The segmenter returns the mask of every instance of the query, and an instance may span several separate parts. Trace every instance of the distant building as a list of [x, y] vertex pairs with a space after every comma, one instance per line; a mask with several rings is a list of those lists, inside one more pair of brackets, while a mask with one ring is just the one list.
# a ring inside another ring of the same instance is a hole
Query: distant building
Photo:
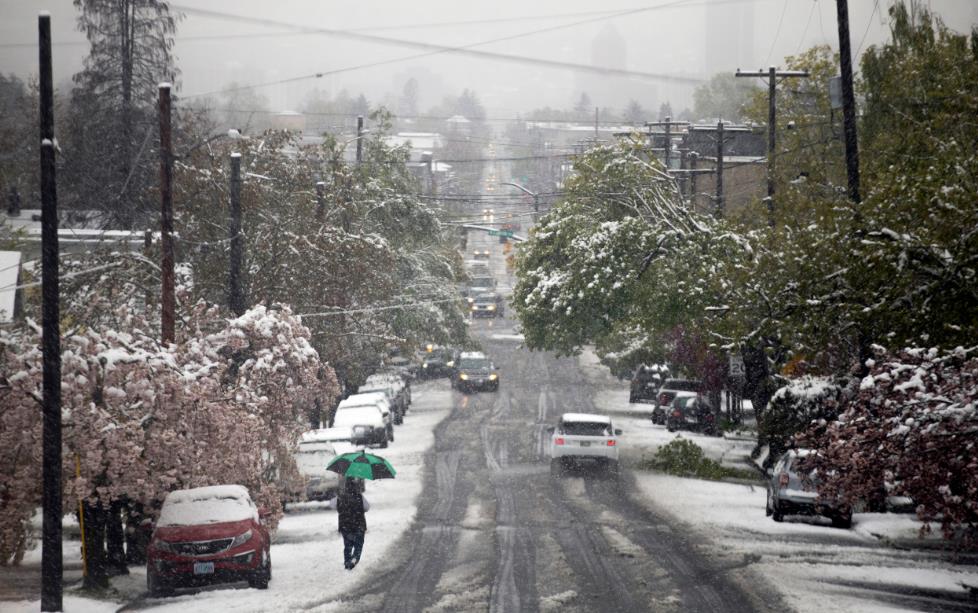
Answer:
[[270, 128], [278, 130], [286, 130], [298, 132], [303, 132], [306, 128], [306, 118], [304, 114], [294, 111], [284, 111], [273, 114], [270, 119]]
[[[724, 169], [723, 174], [725, 210], [728, 214], [737, 212], [766, 197], [766, 132], [757, 131], [748, 126], [724, 124]], [[717, 170], [717, 125], [691, 125], [683, 136], [679, 149], [682, 155], [682, 168], [690, 170]], [[711, 214], [715, 211], [716, 172], [701, 174], [679, 174], [683, 177], [681, 184], [695, 210], [705, 214]]]

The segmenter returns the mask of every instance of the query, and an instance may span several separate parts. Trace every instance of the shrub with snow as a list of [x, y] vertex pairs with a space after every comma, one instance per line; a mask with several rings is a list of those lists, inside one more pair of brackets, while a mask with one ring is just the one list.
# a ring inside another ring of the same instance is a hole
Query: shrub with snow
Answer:
[[914, 500], [919, 518], [928, 524], [939, 522], [946, 537], [958, 537], [963, 544], [978, 544], [978, 355], [978, 347], [960, 348], [947, 352], [936, 349], [907, 349], [895, 354], [874, 346], [876, 357], [867, 361], [870, 372], [859, 384], [858, 394], [844, 403], [839, 417], [823, 427], [813, 427], [800, 438], [801, 444], [819, 450], [807, 461], [821, 473], [823, 494], [880, 506], [886, 496], [907, 496]]
[[767, 408], [761, 416], [759, 422], [759, 445], [769, 445], [769, 452], [766, 463], [773, 463], [791, 446], [794, 436], [819, 423], [823, 424], [836, 418], [839, 413], [847, 382], [830, 378], [806, 375], [793, 380], [776, 391]]

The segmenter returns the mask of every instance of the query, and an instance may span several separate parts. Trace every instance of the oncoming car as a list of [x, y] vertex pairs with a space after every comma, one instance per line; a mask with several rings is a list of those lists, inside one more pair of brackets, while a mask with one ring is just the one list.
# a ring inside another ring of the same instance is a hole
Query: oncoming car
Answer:
[[623, 431], [614, 428], [610, 417], [603, 415], [579, 413], [563, 413], [556, 427], [549, 428], [551, 435], [551, 476], [560, 478], [568, 468], [598, 467], [614, 478], [619, 477], [618, 437]]
[[268, 531], [263, 524], [265, 513], [258, 510], [244, 487], [239, 485], [222, 485], [169, 492], [165, 499], [147, 551], [147, 586], [152, 596], [167, 594], [174, 588], [246, 580], [252, 588], [266, 589], [271, 578], [270, 540]]
[[498, 294], [484, 293], [476, 296], [470, 306], [470, 311], [473, 318], [479, 317], [494, 318], [504, 316], [504, 309], [502, 301]]
[[464, 352], [460, 354], [457, 369], [452, 379], [452, 387], [467, 393], [480, 390], [497, 391], [499, 384], [499, 376], [490, 360], [482, 352]]

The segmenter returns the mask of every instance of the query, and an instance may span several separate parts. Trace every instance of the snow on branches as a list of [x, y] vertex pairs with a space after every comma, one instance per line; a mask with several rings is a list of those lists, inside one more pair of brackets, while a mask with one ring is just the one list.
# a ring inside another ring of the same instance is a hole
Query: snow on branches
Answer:
[[842, 496], [851, 502], [864, 501], [873, 506], [881, 506], [888, 495], [908, 496], [915, 501], [918, 516], [924, 521], [940, 523], [946, 537], [959, 537], [965, 542], [975, 543], [978, 536], [978, 358], [978, 347], [943, 352], [936, 349], [907, 349], [894, 354], [874, 346], [876, 357], [868, 361], [869, 373], [860, 383], [858, 393], [843, 405], [843, 410], [835, 421], [815, 425], [798, 439], [800, 444], [818, 449], [808, 462], [822, 474], [821, 495]]
[[[339, 393], [334, 374], [308, 343], [309, 332], [287, 308], [256, 307], [235, 320], [222, 320], [214, 307], [198, 304], [185, 319], [190, 333], [165, 348], [144, 331], [156, 328], [123, 306], [116, 315], [122, 329], [87, 328], [65, 338], [62, 360], [63, 464], [66, 509], [76, 509], [79, 500], [104, 506], [121, 499], [154, 509], [172, 489], [231, 483], [246, 485], [261, 504], [280, 512], [277, 481], [296, 471], [290, 453], [304, 427], [306, 406], [318, 402], [330, 404]], [[42, 371], [38, 334], [3, 332], [0, 338], [0, 498], [0, 563], [18, 562], [27, 544], [27, 524], [40, 500], [40, 422], [38, 418]]]

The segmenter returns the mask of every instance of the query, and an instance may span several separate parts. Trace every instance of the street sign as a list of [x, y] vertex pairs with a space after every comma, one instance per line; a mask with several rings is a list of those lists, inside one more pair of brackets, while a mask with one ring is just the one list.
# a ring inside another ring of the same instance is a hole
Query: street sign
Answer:
[[490, 230], [489, 233], [490, 236], [496, 236], [510, 238], [514, 236], [514, 232], [510, 230]]
[[732, 354], [729, 357], [729, 376], [734, 378], [743, 377], [745, 376], [745, 367], [742, 355]]

